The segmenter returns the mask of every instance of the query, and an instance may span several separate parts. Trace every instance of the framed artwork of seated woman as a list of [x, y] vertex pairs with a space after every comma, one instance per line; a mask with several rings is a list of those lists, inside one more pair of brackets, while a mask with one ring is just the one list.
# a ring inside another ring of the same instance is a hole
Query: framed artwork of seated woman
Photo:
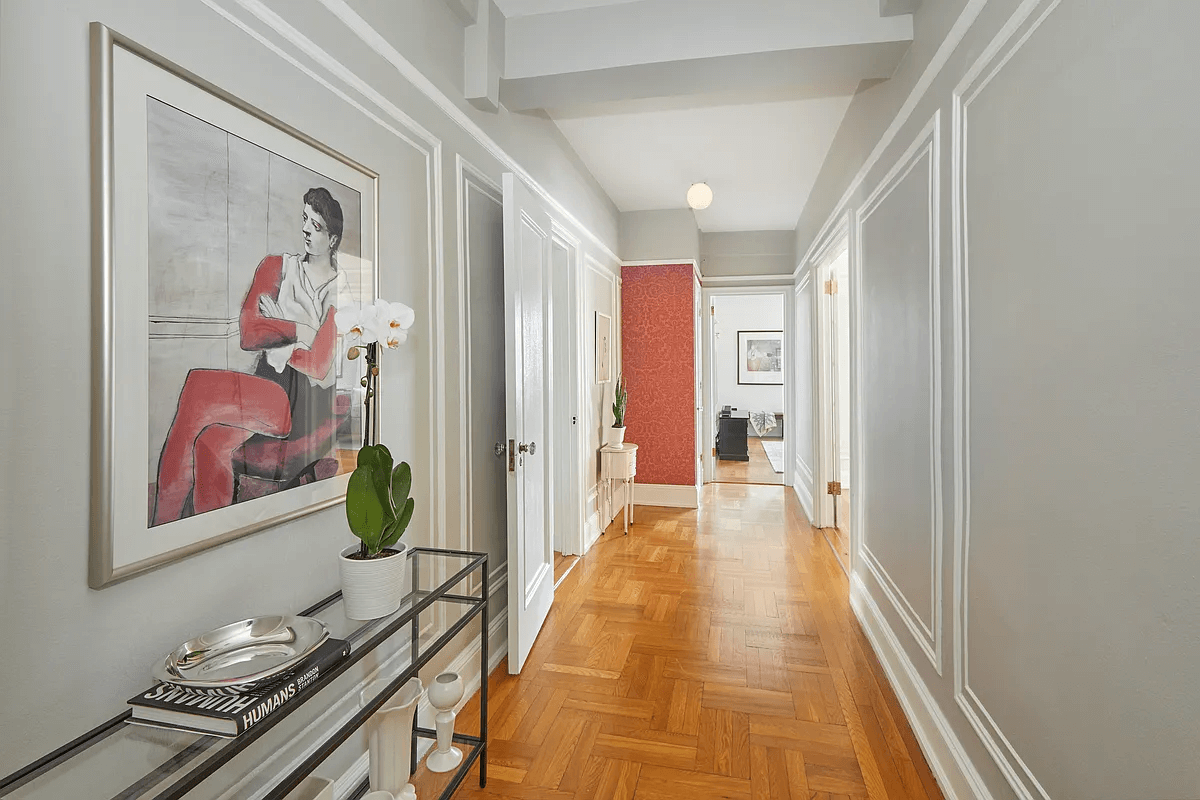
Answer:
[[376, 297], [376, 174], [96, 24], [93, 28], [98, 113], [94, 135], [102, 156], [96, 180], [108, 202], [97, 211], [96, 226], [111, 234], [107, 248], [97, 236], [97, 278], [105, 289], [97, 315], [103, 322], [103, 348], [95, 370], [98, 387], [90, 583], [95, 588], [341, 501], [362, 434], [360, 374], [337, 364], [343, 357], [335, 319], [337, 306], [368, 303]]

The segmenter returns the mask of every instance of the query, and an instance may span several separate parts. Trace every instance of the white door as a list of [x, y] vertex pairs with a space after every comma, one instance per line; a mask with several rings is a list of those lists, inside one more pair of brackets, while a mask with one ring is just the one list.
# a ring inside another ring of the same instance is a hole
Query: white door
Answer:
[[510, 173], [503, 174], [506, 402], [509, 470], [508, 475], [508, 664], [510, 673], [519, 673], [547, 616], [553, 600], [553, 549], [546, 517], [546, 442], [545, 438], [544, 297], [550, 261], [551, 222], [548, 212], [523, 182]]

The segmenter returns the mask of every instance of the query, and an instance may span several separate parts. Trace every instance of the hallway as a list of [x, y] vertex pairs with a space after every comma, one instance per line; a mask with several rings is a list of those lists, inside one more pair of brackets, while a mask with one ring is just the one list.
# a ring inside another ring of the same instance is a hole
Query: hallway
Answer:
[[[489, 785], [480, 791], [476, 772], [459, 789], [459, 798], [717, 798], [942, 798], [895, 698], [848, 607], [846, 577], [822, 535], [809, 527], [793, 494], [784, 488], [709, 484], [700, 510], [639, 508], [628, 538], [615, 523], [559, 587], [554, 607], [521, 676], [509, 676], [503, 663], [492, 681]], [[464, 731], [478, 724], [478, 696], [459, 714]]]

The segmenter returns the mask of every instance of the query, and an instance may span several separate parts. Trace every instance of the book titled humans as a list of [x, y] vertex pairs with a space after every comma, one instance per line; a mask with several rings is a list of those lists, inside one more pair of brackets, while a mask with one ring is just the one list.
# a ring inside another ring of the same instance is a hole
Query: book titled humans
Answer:
[[286, 677], [264, 688], [238, 695], [211, 694], [163, 682], [129, 700], [133, 712], [132, 722], [176, 728], [227, 737], [239, 735], [290, 701], [350, 653], [350, 644], [345, 640], [328, 639]]

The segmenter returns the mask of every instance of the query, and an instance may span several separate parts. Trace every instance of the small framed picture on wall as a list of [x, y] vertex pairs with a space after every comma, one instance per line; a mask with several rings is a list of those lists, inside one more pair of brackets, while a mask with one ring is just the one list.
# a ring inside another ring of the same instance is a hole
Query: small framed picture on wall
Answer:
[[595, 370], [596, 382], [601, 384], [609, 382], [611, 378], [612, 336], [611, 323], [611, 317], [597, 310], [596, 315], [595, 337], [596, 349], [596, 365]]
[[747, 385], [783, 385], [783, 374], [782, 331], [738, 331], [738, 363], [737, 368], [738, 384]]

